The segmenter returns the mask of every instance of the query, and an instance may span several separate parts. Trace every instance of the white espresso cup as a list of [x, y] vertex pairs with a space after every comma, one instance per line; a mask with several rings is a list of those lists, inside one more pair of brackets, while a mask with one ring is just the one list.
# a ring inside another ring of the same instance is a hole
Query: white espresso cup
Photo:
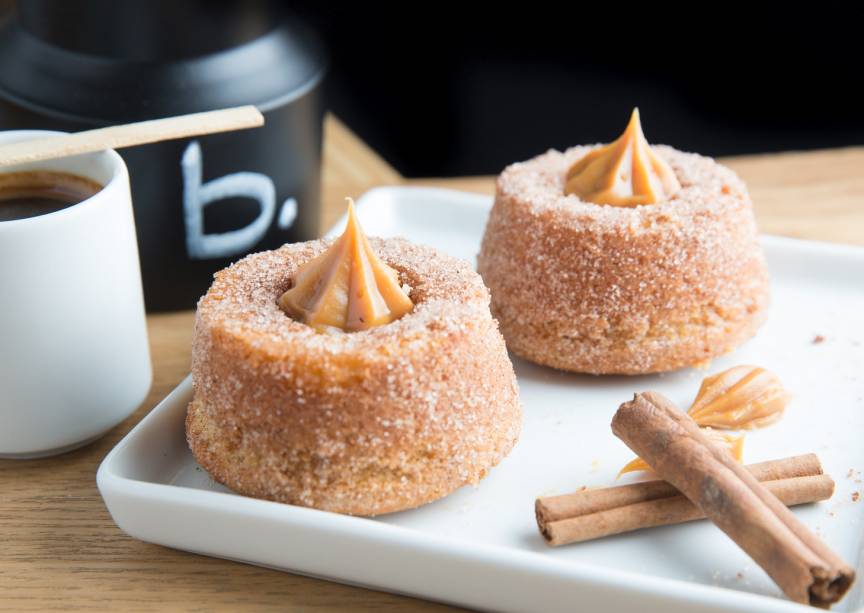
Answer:
[[[63, 209], [33, 217], [0, 221], [0, 458], [33, 458], [60, 453], [93, 441], [130, 415], [144, 400], [152, 380], [137, 244], [127, 169], [121, 157], [113, 150], [55, 160], [0, 168], [0, 173], [41, 170], [67, 173], [87, 178], [103, 186], [95, 195]], [[54, 134], [43, 131], [0, 131], [0, 144]]]

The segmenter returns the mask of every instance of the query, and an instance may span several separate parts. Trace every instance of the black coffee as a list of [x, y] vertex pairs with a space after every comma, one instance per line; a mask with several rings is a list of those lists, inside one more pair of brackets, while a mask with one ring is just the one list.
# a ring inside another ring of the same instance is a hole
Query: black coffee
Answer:
[[0, 173], [0, 222], [33, 217], [58, 211], [78, 203], [92, 196], [102, 189], [101, 185], [89, 179], [68, 173], [49, 171], [28, 171], [22, 172]]

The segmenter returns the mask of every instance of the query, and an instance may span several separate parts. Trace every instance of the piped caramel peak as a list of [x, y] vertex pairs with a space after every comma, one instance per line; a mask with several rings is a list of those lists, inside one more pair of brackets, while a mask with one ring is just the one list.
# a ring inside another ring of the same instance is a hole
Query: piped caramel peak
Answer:
[[283, 294], [278, 301], [280, 308], [293, 318], [321, 331], [341, 330], [347, 332], [359, 331], [383, 325], [398, 319], [413, 309], [413, 303], [400, 284], [397, 272], [380, 260], [371, 247], [357, 220], [352, 200], [348, 198], [348, 221], [345, 231], [327, 250], [301, 267], [296, 276], [294, 286]]
[[653, 151], [646, 140], [641, 127], [638, 108], [634, 108], [629, 122], [623, 134], [615, 141], [590, 152], [571, 166], [566, 175], [565, 194], [578, 196], [581, 200], [597, 204], [624, 207], [652, 204], [668, 199], [680, 189], [680, 184], [670, 166]]

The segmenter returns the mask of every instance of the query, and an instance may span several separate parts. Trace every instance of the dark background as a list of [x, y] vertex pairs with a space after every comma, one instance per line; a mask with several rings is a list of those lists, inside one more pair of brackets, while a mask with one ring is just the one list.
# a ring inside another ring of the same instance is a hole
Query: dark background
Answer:
[[406, 3], [375, 11], [369, 3], [289, 3], [316, 24], [326, 39], [334, 59], [329, 88], [331, 108], [404, 174], [414, 176], [498, 173], [504, 165], [556, 147], [613, 140], [624, 127], [633, 106], [638, 105], [648, 140], [710, 155], [722, 155], [864, 144], [862, 25], [864, 10], [837, 9], [823, 3], [798, 12], [788, 6], [761, 13], [750, 6], [735, 8], [734, 4], [689, 3], [664, 15], [653, 2], [650, 10], [635, 10], [622, 3], [610, 3], [607, 10], [586, 10], [589, 3], [431, 4]]
[[[695, 3], [665, 8], [635, 9], [622, 2], [598, 10], [585, 3], [393, 3], [297, 1], [270, 2], [300, 16], [316, 27], [330, 51], [331, 71], [326, 86], [328, 106], [406, 176], [488, 174], [550, 148], [613, 140], [623, 128], [633, 106], [639, 105], [648, 140], [710, 155], [723, 155], [864, 144], [864, 114], [861, 109], [863, 9], [859, 5], [810, 4], [798, 11], [788, 3], [769, 11], [747, 5]], [[169, 5], [183, 21], [179, 31], [201, 30], [227, 5], [242, 20], [243, 9], [267, 0], [177, 0]], [[106, 21], [103, 30], [81, 36], [82, 44], [96, 47], [111, 39], [107, 0], [68, 0], [54, 3], [54, 27], [62, 29], [83, 6], [105, 5]], [[141, 30], [140, 40], [128, 40], [130, 45], [154, 44], [153, 32]], [[143, 12], [161, 5], [154, 0], [140, 0]], [[162, 43], [170, 42], [174, 26], [166, 23]], [[217, 48], [221, 43], [218, 32], [207, 32]], [[0, 10], [11, 5], [11, 0], [0, 0]], [[19, 0], [21, 6], [32, 5], [37, 0]]]

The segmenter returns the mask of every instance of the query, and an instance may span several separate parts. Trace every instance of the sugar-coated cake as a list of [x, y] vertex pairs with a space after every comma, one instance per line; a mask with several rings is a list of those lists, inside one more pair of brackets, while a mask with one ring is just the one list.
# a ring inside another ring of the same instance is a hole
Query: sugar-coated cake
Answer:
[[[521, 429], [521, 407], [514, 373], [496, 323], [489, 312], [489, 294], [482, 281], [467, 263], [401, 239], [367, 239], [345, 246], [345, 235], [336, 241], [318, 240], [251, 255], [216, 275], [215, 282], [198, 304], [194, 334], [192, 370], [195, 394], [187, 415], [187, 438], [194, 455], [215, 479], [242, 494], [348, 514], [373, 515], [416, 507], [446, 495], [465, 484], [475, 484], [512, 449]], [[333, 311], [319, 308], [323, 294], [355, 288], [359, 278], [374, 279], [381, 271], [368, 266], [371, 257], [390, 267], [410, 298], [408, 313], [402, 304], [392, 321], [351, 332], [332, 329], [334, 317], [316, 328], [286, 314], [287, 303], [303, 303], [304, 313]], [[318, 299], [305, 290], [289, 294], [303, 266], [320, 267], [337, 250], [360, 255], [361, 268], [338, 264], [333, 270], [349, 271], [343, 282], [330, 275], [318, 285]]]
[[491, 307], [511, 352], [537, 363], [575, 372], [633, 374], [667, 371], [697, 364], [730, 351], [754, 335], [765, 318], [769, 301], [768, 275], [757, 232], [751, 200], [743, 182], [731, 170], [706, 157], [665, 146], [647, 147], [636, 112], [623, 137], [609, 145], [577, 146], [562, 152], [550, 151], [528, 161], [508, 166], [498, 178], [494, 206], [488, 219], [477, 267], [492, 294]]

